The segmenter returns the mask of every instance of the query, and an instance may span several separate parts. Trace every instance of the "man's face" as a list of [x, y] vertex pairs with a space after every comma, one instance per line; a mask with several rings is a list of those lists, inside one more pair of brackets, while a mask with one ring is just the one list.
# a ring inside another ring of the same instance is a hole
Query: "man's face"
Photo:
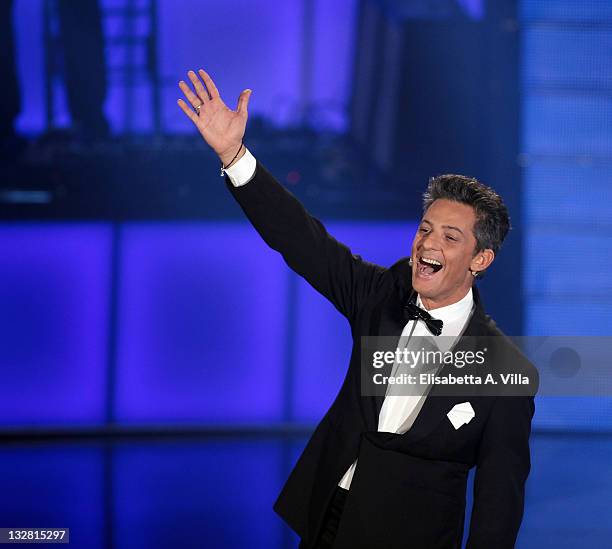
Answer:
[[[445, 306], [455, 302], [464, 297], [472, 283], [473, 277], [470, 271], [476, 247], [476, 241], [473, 231], [476, 218], [474, 209], [469, 205], [445, 199], [436, 199], [425, 213], [413, 241], [411, 254], [413, 259], [412, 274], [412, 286], [420, 295], [427, 309]], [[440, 265], [427, 264], [427, 260], [436, 262]]]

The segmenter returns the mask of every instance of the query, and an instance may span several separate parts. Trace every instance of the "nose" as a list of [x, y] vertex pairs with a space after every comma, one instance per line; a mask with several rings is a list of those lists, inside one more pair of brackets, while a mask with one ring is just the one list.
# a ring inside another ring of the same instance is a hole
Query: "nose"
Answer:
[[429, 232], [422, 236], [420, 244], [423, 250], [436, 250], [440, 249], [439, 239], [434, 233], [433, 231], [429, 231]]

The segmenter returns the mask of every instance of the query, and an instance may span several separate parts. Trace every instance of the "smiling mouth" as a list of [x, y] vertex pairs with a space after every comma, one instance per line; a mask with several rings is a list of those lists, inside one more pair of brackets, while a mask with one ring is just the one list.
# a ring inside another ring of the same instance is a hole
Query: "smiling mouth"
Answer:
[[417, 274], [425, 278], [429, 278], [439, 272], [444, 266], [439, 261], [432, 259], [419, 257], [417, 267]]

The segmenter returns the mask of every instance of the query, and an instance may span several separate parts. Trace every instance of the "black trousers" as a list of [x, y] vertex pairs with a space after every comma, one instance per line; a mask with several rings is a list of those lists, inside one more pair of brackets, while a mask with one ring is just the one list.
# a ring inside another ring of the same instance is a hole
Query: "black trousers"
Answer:
[[13, 124], [19, 113], [21, 107], [16, 64], [14, 30], [12, 25], [14, 0], [1, 0], [0, 5], [0, 49], [3, 53], [0, 57], [0, 81], [2, 85], [2, 99], [0, 103], [0, 141], [4, 138], [14, 137], [14, 129]]
[[62, 37], [66, 92], [73, 126], [92, 136], [105, 137], [108, 132], [108, 126], [103, 109], [107, 91], [105, 44], [102, 22], [102, 13], [99, 0], [81, 0], [76, 10], [74, 1], [68, 0], [57, 0], [57, 10]]
[[337, 486], [325, 515], [321, 531], [318, 539], [312, 549], [332, 549], [337, 532], [340, 520], [347, 496], [349, 491]]

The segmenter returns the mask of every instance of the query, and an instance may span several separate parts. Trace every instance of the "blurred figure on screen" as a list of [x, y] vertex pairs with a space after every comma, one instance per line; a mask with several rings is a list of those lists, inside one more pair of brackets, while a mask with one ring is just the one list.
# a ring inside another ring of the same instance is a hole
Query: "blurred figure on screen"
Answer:
[[0, 80], [2, 87], [0, 106], [0, 155], [5, 158], [14, 154], [20, 146], [20, 141], [17, 137], [14, 127], [14, 123], [21, 109], [20, 95], [17, 77], [14, 30], [12, 24], [13, 8], [14, 0], [2, 0], [0, 4], [0, 53]]
[[[59, 23], [62, 66], [68, 105], [72, 120], [71, 134], [76, 139], [102, 139], [108, 136], [109, 127], [103, 111], [107, 90], [107, 83], [103, 32], [100, 7], [97, 0], [53, 0], [51, 5]], [[0, 5], [0, 49], [3, 53], [0, 57], [0, 82], [2, 82], [2, 100], [0, 104], [0, 147], [8, 157], [23, 142], [16, 133], [15, 122], [22, 108], [18, 77], [13, 19], [15, 0], [1, 0]]]

